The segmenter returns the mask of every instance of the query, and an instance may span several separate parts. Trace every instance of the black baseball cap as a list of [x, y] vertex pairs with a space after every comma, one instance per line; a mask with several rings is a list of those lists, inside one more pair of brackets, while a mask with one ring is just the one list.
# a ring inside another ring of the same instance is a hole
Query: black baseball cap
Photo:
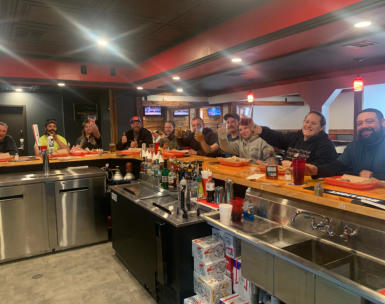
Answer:
[[48, 124], [53, 123], [56, 125], [57, 125], [57, 123], [56, 119], [47, 119], [45, 125], [46, 128]]
[[240, 118], [238, 114], [236, 113], [228, 113], [224, 115], [224, 120], [226, 120], [231, 117], [232, 118], [237, 119], [235, 120], [240, 121]]
[[142, 122], [141, 118], [138, 116], [133, 116], [130, 121], [130, 123], [137, 122]]

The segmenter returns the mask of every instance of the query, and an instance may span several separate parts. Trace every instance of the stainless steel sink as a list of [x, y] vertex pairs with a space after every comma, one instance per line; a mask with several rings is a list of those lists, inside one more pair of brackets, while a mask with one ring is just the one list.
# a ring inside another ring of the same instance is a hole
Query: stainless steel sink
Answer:
[[327, 265], [333, 262], [342, 260], [344, 258], [348, 257], [352, 253], [349, 251], [340, 249], [338, 247], [326, 244], [318, 240], [312, 239], [306, 241], [281, 248], [303, 258], [312, 262], [319, 265], [326, 266], [328, 269]]
[[377, 290], [385, 288], [385, 264], [356, 254], [353, 254], [343, 259], [337, 262], [339, 263], [334, 262], [324, 266], [332, 271], [349, 279], [374, 290]]
[[287, 247], [288, 246], [302, 242], [310, 238], [310, 237], [305, 234], [281, 227], [276, 228], [272, 229], [271, 230], [267, 232], [262, 234], [257, 235], [259, 234], [253, 235], [257, 238], [279, 248]]
[[54, 172], [46, 174], [42, 173], [37, 174], [33, 173], [31, 174], [27, 174], [22, 178], [25, 179], [29, 179], [42, 178], [47, 177], [62, 176], [65, 174], [61, 173], [52, 173]]

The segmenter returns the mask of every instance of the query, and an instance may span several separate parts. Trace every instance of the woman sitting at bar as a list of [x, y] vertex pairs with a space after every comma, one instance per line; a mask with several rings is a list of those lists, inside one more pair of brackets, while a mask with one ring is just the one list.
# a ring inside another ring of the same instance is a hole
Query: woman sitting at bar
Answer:
[[302, 129], [295, 132], [282, 133], [277, 131], [272, 130], [268, 127], [256, 125], [251, 126], [254, 134], [258, 135], [268, 143], [273, 146], [286, 151], [283, 163], [284, 166], [290, 166], [292, 158], [301, 157], [306, 158], [307, 163], [318, 165], [329, 163], [337, 158], [337, 154], [334, 145], [324, 130], [326, 122], [325, 117], [320, 113], [316, 111], [310, 111], [304, 118]]
[[269, 145], [261, 138], [257, 135], [253, 135], [252, 129], [253, 125], [253, 122], [251, 118], [242, 118], [239, 123], [239, 131], [240, 139], [230, 142], [228, 140], [227, 133], [222, 126], [218, 131], [219, 139], [219, 144], [221, 149], [226, 152], [243, 158], [247, 158], [257, 162], [258, 161], [264, 161], [273, 156], [274, 154], [274, 149]]
[[84, 149], [88, 148], [89, 150], [102, 148], [101, 147], [101, 136], [97, 126], [94, 120], [90, 119], [82, 123], [82, 136], [79, 137], [76, 142], [77, 147]]
[[161, 139], [160, 140], [160, 145], [162, 148], [167, 147], [170, 149], [176, 149], [179, 147], [177, 142], [177, 138], [176, 138], [174, 133], [175, 127], [175, 123], [172, 121], [166, 121], [164, 125], [164, 134], [163, 134]]

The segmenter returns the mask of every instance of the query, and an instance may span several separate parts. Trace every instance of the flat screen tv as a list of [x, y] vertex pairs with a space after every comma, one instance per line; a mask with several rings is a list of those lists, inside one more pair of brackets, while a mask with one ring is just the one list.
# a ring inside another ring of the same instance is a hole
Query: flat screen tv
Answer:
[[174, 110], [173, 116], [188, 116], [189, 114], [189, 110], [187, 109], [180, 109], [178, 110]]
[[144, 115], [147, 116], [162, 116], [162, 110], [160, 106], [145, 106], [144, 109]]
[[219, 107], [210, 107], [212, 108], [208, 108], [208, 116], [220, 116], [221, 114], [221, 108]]

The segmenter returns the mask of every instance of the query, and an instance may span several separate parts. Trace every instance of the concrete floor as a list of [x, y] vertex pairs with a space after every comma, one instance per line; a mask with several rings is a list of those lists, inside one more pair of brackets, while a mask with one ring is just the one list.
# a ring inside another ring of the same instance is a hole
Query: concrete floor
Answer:
[[6, 264], [0, 266], [0, 303], [47, 304], [89, 304], [124, 304], [152, 304], [156, 303], [146, 290], [142, 287], [120, 262], [115, 255], [110, 242], [92, 246], [24, 260]]

